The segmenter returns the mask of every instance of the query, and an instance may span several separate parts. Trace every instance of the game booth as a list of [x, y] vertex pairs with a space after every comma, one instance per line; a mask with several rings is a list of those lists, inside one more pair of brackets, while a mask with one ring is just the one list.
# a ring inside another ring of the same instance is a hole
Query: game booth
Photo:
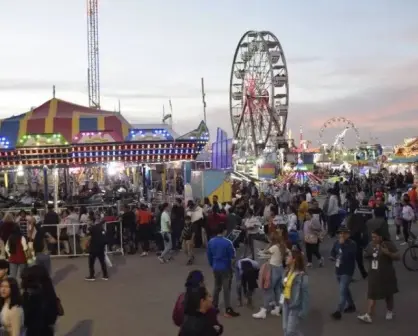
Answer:
[[[95, 203], [106, 204], [105, 194], [127, 193], [138, 194], [139, 190], [145, 199], [151, 186], [152, 173], [156, 171], [164, 172], [163, 166], [171, 162], [185, 162], [195, 160], [209, 140], [208, 128], [203, 121], [193, 130], [181, 136], [177, 135], [167, 124], [139, 127], [132, 127], [121, 113], [89, 108], [54, 98], [28, 112], [0, 120], [0, 182], [2, 189], [0, 208], [19, 208], [37, 205], [42, 209], [49, 202], [53, 202], [56, 208], [62, 203], [70, 201], [71, 204], [83, 203], [90, 204]], [[12, 201], [10, 195], [14, 196]]]

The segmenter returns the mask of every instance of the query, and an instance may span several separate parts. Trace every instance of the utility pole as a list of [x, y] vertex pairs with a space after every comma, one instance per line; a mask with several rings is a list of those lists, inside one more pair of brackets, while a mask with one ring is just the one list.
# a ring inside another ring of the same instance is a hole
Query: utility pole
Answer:
[[207, 123], [206, 112], [206, 102], [205, 97], [206, 97], [204, 85], [204, 79], [202, 76], [201, 81], [201, 90], [202, 98], [203, 108], [204, 122]]

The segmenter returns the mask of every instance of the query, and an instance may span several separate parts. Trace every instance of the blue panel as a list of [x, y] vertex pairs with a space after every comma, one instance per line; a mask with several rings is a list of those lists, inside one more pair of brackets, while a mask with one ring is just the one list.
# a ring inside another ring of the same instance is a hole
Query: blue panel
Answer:
[[81, 132], [92, 131], [96, 131], [98, 128], [98, 121], [96, 117], [92, 118], [80, 117], [79, 122], [79, 131]]
[[3, 120], [2, 124], [1, 122], [0, 133], [1, 137], [5, 137], [10, 143], [9, 149], [10, 148], [14, 148], [16, 144], [19, 132], [20, 124], [20, 119], [6, 119], [8, 120]]
[[215, 170], [207, 170], [203, 172], [204, 174], [204, 193], [205, 195], [209, 195], [213, 193], [223, 182], [225, 178], [225, 175], [223, 171]]

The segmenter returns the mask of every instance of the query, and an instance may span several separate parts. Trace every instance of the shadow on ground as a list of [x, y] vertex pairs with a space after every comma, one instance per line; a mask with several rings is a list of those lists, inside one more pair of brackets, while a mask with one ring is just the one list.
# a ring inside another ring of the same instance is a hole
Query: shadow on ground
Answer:
[[78, 271], [78, 267], [73, 264], [69, 264], [62, 268], [57, 270], [54, 274], [52, 278], [53, 284], [56, 285], [63, 281], [64, 280], [73, 272], [74, 272]]
[[93, 321], [91, 320], [83, 320], [79, 322], [67, 333], [63, 336], [92, 336], [93, 334]]

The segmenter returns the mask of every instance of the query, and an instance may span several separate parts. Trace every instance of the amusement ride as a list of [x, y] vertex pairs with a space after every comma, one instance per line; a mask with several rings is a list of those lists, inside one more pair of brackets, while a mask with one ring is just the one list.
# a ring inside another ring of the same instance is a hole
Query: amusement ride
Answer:
[[[335, 159], [336, 153], [342, 152], [346, 150], [345, 142], [345, 138], [348, 131], [354, 132], [356, 140], [356, 144], [359, 145], [360, 143], [360, 135], [358, 130], [354, 123], [350, 120], [344, 117], [334, 117], [327, 120], [320, 129], [319, 134], [319, 140], [318, 140], [320, 147], [324, 149], [327, 153], [331, 153]], [[327, 149], [328, 145], [324, 141], [324, 135], [327, 129], [334, 128], [341, 129], [342, 126], [342, 129], [335, 137], [334, 141], [331, 146]]]
[[288, 71], [283, 49], [277, 37], [269, 31], [248, 31], [241, 38], [236, 49], [233, 61], [230, 78], [230, 115], [233, 132], [234, 146], [233, 152], [234, 161], [246, 165], [253, 165], [260, 161], [269, 160], [273, 161], [277, 160], [276, 151], [286, 146], [285, 134], [289, 102], [289, 88]]

